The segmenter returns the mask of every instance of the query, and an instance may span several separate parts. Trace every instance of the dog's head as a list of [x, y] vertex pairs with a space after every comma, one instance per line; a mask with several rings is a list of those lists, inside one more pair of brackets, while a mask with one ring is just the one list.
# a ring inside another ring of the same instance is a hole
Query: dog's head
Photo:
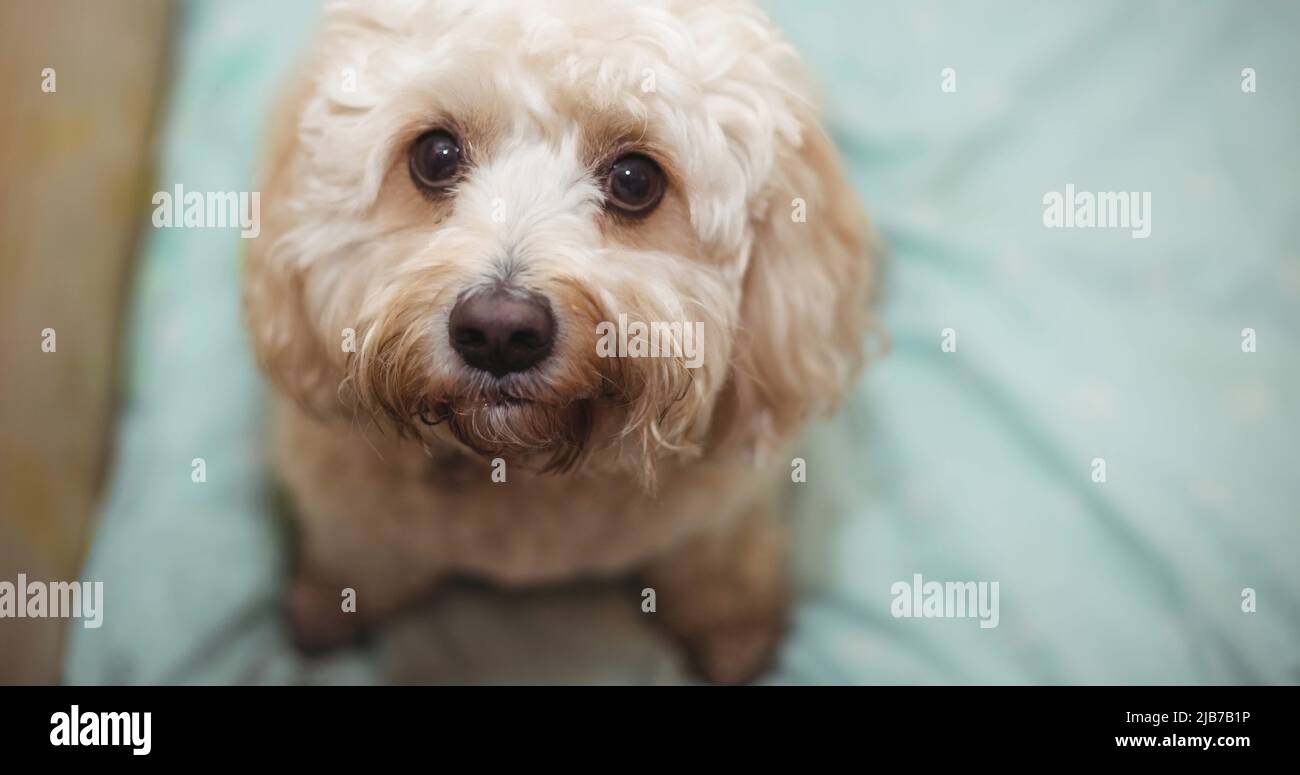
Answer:
[[810, 413], [830, 409], [860, 363], [871, 273], [865, 220], [810, 106], [802, 65], [762, 13], [747, 2], [724, 0], [351, 0], [331, 6], [301, 90], [287, 105], [263, 195], [262, 234], [249, 251], [245, 285], [247, 309], [259, 362], [281, 389], [318, 413], [372, 416], [396, 429], [547, 467], [621, 464], [649, 474], [659, 459], [711, 449], [762, 449], [786, 439]]

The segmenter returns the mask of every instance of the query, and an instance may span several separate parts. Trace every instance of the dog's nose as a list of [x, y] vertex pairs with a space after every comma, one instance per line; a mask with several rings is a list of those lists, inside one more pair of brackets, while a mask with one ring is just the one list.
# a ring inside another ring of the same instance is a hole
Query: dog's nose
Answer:
[[453, 347], [470, 366], [489, 372], [497, 377], [526, 370], [543, 360], [551, 351], [554, 338], [554, 320], [547, 302], [536, 294], [518, 295], [502, 288], [490, 292], [477, 294], [459, 300], [454, 306], [449, 319], [449, 335]]

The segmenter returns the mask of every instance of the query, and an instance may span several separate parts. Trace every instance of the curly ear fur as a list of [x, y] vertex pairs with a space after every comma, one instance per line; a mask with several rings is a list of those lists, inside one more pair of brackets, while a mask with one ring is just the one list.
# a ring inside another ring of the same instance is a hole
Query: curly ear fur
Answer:
[[268, 162], [263, 173], [263, 205], [261, 234], [248, 242], [245, 258], [243, 285], [244, 308], [252, 345], [259, 366], [282, 391], [312, 413], [322, 415], [338, 408], [337, 390], [342, 374], [320, 341], [306, 307], [301, 273], [292, 257], [276, 249], [281, 238], [293, 225], [293, 215], [287, 206], [292, 194], [293, 168], [298, 147], [298, 115], [310, 92], [310, 80], [303, 78], [296, 94], [282, 103], [273, 120]]
[[[774, 173], [761, 202], [750, 217], [754, 237], [745, 274], [731, 388], [735, 399], [729, 413], [730, 438], [760, 453], [781, 446], [810, 416], [831, 411], [863, 365], [864, 340], [873, 320], [869, 307], [874, 281], [874, 239], [860, 203], [844, 177], [836, 151], [809, 111], [801, 117], [802, 135], [800, 146], [779, 152]], [[805, 219], [798, 219], [801, 203]]]

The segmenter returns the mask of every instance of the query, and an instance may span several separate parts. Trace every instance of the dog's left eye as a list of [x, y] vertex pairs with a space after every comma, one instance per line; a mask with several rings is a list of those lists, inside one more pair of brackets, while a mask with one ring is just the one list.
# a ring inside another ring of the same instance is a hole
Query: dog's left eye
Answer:
[[434, 192], [448, 187], [457, 181], [462, 163], [462, 151], [459, 143], [454, 136], [443, 130], [433, 130], [421, 135], [411, 147], [409, 162], [410, 174], [416, 185], [425, 191]]
[[658, 164], [648, 157], [637, 153], [631, 153], [618, 158], [611, 167], [605, 187], [608, 204], [625, 214], [640, 217], [648, 215], [659, 203], [665, 191], [664, 175]]

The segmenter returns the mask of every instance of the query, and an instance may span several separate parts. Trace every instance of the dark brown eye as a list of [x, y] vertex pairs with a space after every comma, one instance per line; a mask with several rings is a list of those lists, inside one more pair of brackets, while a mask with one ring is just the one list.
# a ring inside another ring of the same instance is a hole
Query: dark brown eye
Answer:
[[606, 186], [607, 201], [610, 206], [628, 215], [647, 216], [659, 203], [665, 191], [664, 174], [658, 165], [648, 157], [633, 152], [616, 159], [610, 170]]
[[417, 187], [430, 192], [435, 192], [448, 187], [457, 181], [462, 163], [462, 151], [459, 143], [454, 136], [443, 130], [432, 130], [420, 136], [412, 146], [409, 159], [410, 174]]

